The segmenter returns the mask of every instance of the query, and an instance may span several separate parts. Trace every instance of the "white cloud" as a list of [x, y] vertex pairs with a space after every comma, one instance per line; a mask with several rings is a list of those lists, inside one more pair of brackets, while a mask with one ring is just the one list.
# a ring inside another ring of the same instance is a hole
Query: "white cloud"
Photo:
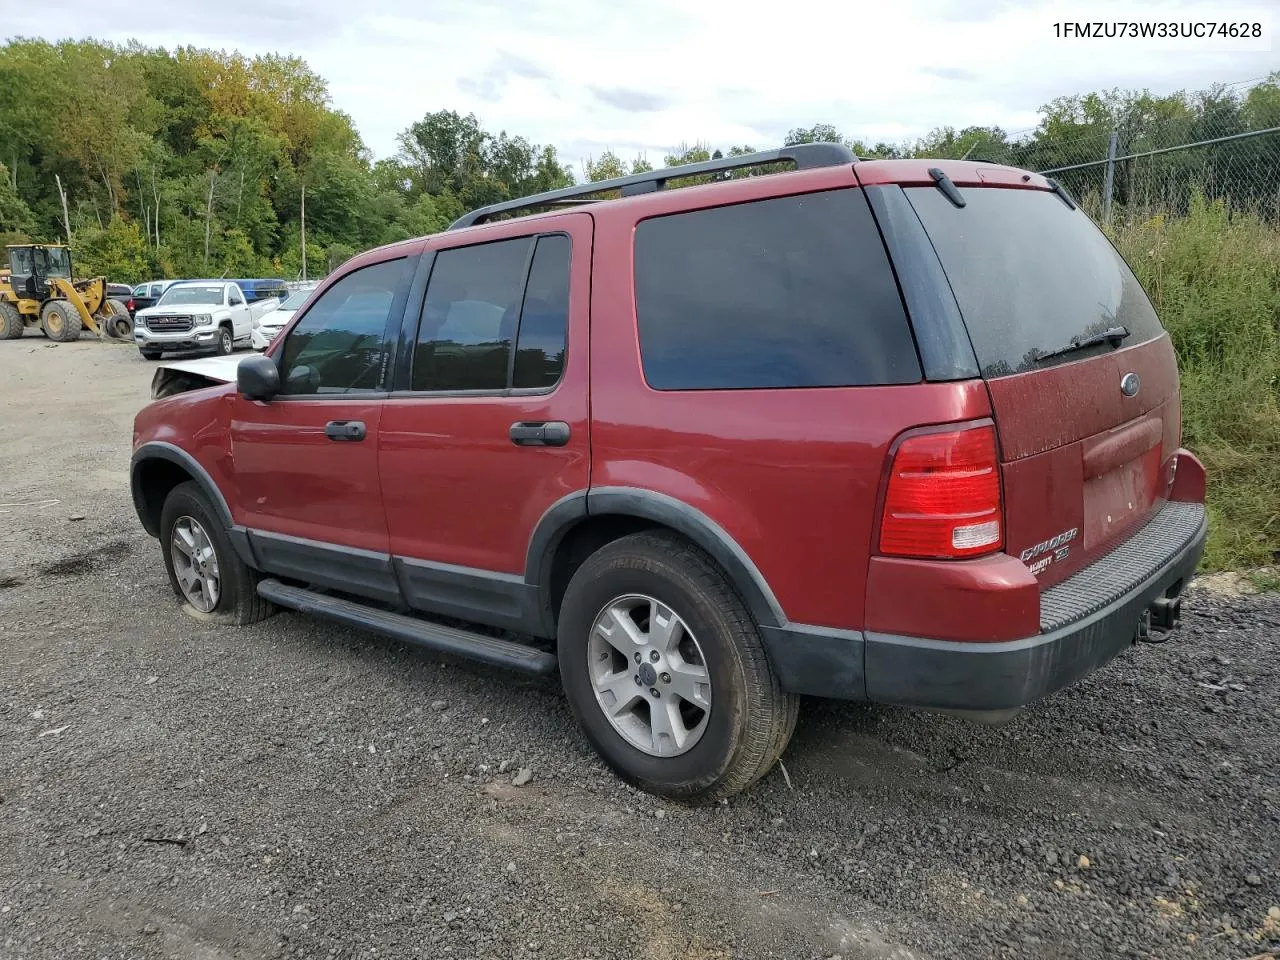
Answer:
[[866, 141], [912, 139], [939, 125], [997, 124], [1014, 131], [1035, 125], [1039, 106], [1056, 96], [1119, 86], [1163, 93], [1262, 76], [1277, 65], [1274, 53], [1227, 42], [1191, 41], [1177, 48], [1161, 41], [1056, 39], [1055, 20], [1262, 20], [1270, 43], [1272, 0], [1083, 2], [1067, 7], [1039, 0], [910, 0], [861, 6], [832, 0], [795, 0], [753, 8], [748, 0], [618, 0], [586, 5], [565, 0], [398, 0], [225, 0], [215, 6], [141, 0], [59, 0], [41, 5], [10, 5], [2, 25], [10, 36], [83, 37], [297, 54], [328, 80], [335, 105], [352, 116], [369, 146], [381, 157], [394, 152], [396, 134], [428, 111], [448, 108], [477, 114], [484, 126], [555, 145], [570, 164], [612, 146], [625, 156], [644, 150], [654, 162], [679, 141], [775, 146], [790, 127], [825, 122]]

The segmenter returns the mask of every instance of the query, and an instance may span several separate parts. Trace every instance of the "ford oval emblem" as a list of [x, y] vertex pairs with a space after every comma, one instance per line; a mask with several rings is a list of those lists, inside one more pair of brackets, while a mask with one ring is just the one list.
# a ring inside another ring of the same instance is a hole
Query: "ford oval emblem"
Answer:
[[1129, 372], [1122, 377], [1120, 385], [1121, 392], [1127, 397], [1133, 397], [1137, 395], [1141, 386], [1141, 382], [1139, 376], [1133, 372]]

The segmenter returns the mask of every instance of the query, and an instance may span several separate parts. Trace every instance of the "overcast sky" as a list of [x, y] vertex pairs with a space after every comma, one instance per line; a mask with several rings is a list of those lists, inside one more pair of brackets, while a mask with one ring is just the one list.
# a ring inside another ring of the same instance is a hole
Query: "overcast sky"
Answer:
[[[33, 3], [4, 0], [0, 26], [3, 36], [83, 37], [300, 55], [328, 81], [334, 105], [352, 115], [368, 146], [380, 157], [394, 153], [396, 133], [430, 110], [475, 112], [484, 126], [553, 145], [580, 172], [582, 158], [612, 148], [625, 158], [644, 151], [654, 163], [680, 141], [775, 147], [790, 128], [824, 121], [866, 142], [909, 140], [941, 125], [997, 124], [1012, 132], [1036, 125], [1038, 107], [1056, 96], [1119, 86], [1163, 93], [1261, 77], [1280, 67], [1278, 0], [1106, 0], [898, 0], [860, 4], [847, 0], [309, 0], [55, 0]], [[1265, 22], [1263, 42], [1162, 41], [1057, 39], [1052, 25], [1059, 20], [1229, 20]]]

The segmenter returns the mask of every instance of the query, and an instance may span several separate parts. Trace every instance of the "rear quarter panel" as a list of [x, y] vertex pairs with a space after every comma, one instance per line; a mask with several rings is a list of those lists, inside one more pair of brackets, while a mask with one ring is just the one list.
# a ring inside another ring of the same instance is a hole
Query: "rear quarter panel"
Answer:
[[[635, 227], [641, 215], [688, 209], [701, 196], [709, 197], [706, 205], [778, 195], [776, 178], [760, 178], [714, 188], [689, 187], [636, 205], [625, 200], [597, 213], [592, 299], [592, 487], [634, 487], [665, 494], [699, 510], [722, 527], [755, 562], [790, 622], [859, 630], [863, 626], [866, 582], [886, 453], [897, 433], [912, 426], [980, 418], [989, 415], [988, 397], [982, 381], [883, 387], [701, 391], [656, 391], [644, 380], [637, 334], [632, 247]], [[789, 175], [795, 192], [856, 185], [851, 169], [840, 168]]]

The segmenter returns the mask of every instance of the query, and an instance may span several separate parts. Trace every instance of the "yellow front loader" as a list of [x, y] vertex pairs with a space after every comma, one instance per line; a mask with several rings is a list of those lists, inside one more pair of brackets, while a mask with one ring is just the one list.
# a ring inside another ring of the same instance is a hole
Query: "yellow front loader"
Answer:
[[132, 322], [126, 306], [118, 300], [108, 298], [106, 278], [102, 277], [77, 281], [73, 279], [70, 251], [64, 245], [7, 245], [7, 270], [0, 270], [0, 339], [14, 339], [22, 336], [26, 328], [38, 326], [45, 335], [55, 341], [75, 341], [85, 329], [103, 339], [132, 340]]

